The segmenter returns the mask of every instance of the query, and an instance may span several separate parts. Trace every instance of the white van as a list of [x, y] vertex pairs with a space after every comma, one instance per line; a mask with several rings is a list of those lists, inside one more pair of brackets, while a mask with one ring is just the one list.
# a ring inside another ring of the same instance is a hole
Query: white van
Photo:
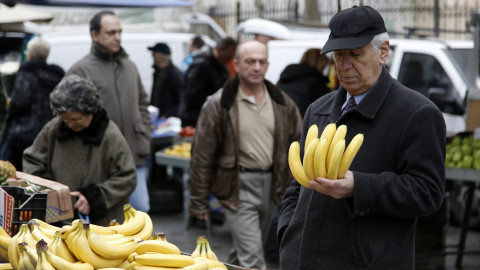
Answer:
[[[122, 34], [122, 46], [129, 55], [130, 59], [135, 63], [139, 71], [144, 88], [150, 94], [153, 81], [152, 74], [153, 76], [153, 60], [151, 52], [147, 47], [152, 46], [156, 43], [161, 42], [168, 44], [172, 52], [171, 56], [173, 64], [180, 68], [183, 58], [188, 54], [187, 50], [189, 41], [196, 35], [192, 33], [176, 33], [153, 31], [124, 31]], [[67, 70], [78, 60], [90, 52], [91, 44], [91, 38], [88, 30], [80, 32], [46, 33], [41, 35], [51, 43], [51, 50], [47, 62], [57, 64]], [[202, 36], [207, 45], [215, 46], [215, 42], [206, 36]]]

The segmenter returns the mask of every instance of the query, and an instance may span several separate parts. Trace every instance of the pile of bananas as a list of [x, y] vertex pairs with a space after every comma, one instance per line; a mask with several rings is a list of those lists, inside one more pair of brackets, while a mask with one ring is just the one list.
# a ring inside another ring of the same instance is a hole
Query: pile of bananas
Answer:
[[129, 204], [125, 204], [124, 209], [125, 221], [121, 224], [116, 223], [110, 226], [100, 226], [78, 219], [73, 221], [71, 225], [65, 225], [61, 228], [49, 224], [37, 219], [32, 219], [27, 224], [22, 224], [17, 234], [11, 237], [2, 229], [0, 245], [0, 250], [7, 250], [6, 259], [4, 253], [0, 252], [2, 262], [9, 262], [11, 269], [56, 269], [89, 270], [107, 268], [116, 268], [127, 269], [130, 265], [127, 259], [130, 254], [135, 252], [138, 244], [151, 238], [153, 230], [153, 224], [149, 215], [141, 211], [136, 210]]
[[308, 188], [308, 184], [309, 180], [313, 180], [319, 177], [325, 178], [333, 180], [343, 178], [349, 168], [360, 148], [363, 142], [364, 136], [360, 133], [355, 136], [346, 148], [345, 138], [347, 131], [346, 125], [341, 125], [337, 128], [335, 123], [330, 123], [324, 129], [320, 137], [317, 135], [319, 134], [317, 125], [312, 125], [307, 132], [305, 143], [303, 162], [300, 159], [300, 146], [298, 141], [293, 142], [290, 146], [289, 150], [288, 159], [290, 169], [295, 179], [302, 185]]
[[173, 145], [173, 146], [164, 150], [163, 152], [165, 155], [178, 157], [185, 158], [191, 158], [191, 142], [181, 142], [183, 143]]
[[228, 269], [223, 263], [219, 261], [215, 253], [211, 250], [209, 242], [204, 236], [199, 236], [197, 239], [197, 245], [195, 251], [190, 255], [195, 261], [195, 265], [203, 265], [204, 268], [197, 268], [200, 269], [204, 269], [223, 270]]
[[0, 269], [9, 269], [7, 268], [2, 268], [3, 265], [1, 264], [9, 262], [8, 261], [8, 246], [10, 242], [11, 237], [10, 236], [3, 228], [4, 227], [0, 226]]
[[149, 267], [163, 267], [160, 269], [169, 268], [177, 269], [191, 266], [195, 264], [194, 260], [188, 255], [183, 255], [177, 246], [169, 242], [164, 237], [159, 239], [152, 239], [141, 242], [137, 247], [136, 251], [128, 256], [128, 261], [130, 264], [129, 269], [155, 269]]
[[183, 269], [188, 270], [227, 269], [225, 265], [218, 260], [205, 237], [198, 237], [197, 242], [197, 247], [191, 256], [182, 254], [179, 248], [172, 243], [168, 242], [164, 233], [153, 233], [153, 224], [149, 215], [141, 211], [136, 210], [129, 204], [125, 204], [124, 209], [125, 220], [121, 225], [113, 220], [109, 226], [100, 226], [78, 219], [74, 220], [70, 225], [65, 225], [60, 228], [47, 223], [38, 219], [32, 219], [27, 223], [21, 225], [17, 234], [12, 237], [5, 232], [0, 225], [0, 269], [28, 270], [45, 269], [71, 270], [118, 269]]

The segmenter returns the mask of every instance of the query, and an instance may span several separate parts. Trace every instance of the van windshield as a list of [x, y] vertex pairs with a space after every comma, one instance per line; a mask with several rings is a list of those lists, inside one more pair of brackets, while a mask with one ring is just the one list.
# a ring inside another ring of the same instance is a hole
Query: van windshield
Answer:
[[450, 48], [446, 49], [446, 53], [449, 58], [452, 59], [452, 62], [460, 73], [464, 80], [464, 81], [468, 83], [468, 87], [470, 90], [471, 86], [472, 81], [471, 78], [476, 78], [475, 69], [471, 60], [473, 56], [474, 50], [471, 48], [456, 48], [454, 49]]

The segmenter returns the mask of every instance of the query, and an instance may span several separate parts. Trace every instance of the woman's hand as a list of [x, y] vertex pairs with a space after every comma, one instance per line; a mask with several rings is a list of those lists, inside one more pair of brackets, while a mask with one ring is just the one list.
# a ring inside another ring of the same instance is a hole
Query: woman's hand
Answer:
[[78, 197], [78, 198], [74, 206], [75, 210], [76, 208], [78, 212], [84, 215], [89, 215], [90, 213], [90, 207], [89, 203], [84, 195], [78, 191], [69, 192], [72, 197]]

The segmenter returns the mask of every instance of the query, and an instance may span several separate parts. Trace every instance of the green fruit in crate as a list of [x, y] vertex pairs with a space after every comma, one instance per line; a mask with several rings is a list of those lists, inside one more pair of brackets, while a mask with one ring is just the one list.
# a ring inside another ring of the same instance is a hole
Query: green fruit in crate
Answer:
[[472, 145], [474, 140], [473, 139], [473, 135], [469, 135], [471, 136], [464, 137], [462, 140], [462, 144], [465, 145]]
[[462, 164], [462, 168], [471, 168], [473, 164], [473, 157], [471, 155], [467, 155], [463, 157]]
[[452, 150], [455, 146], [452, 144], [447, 144], [446, 147], [446, 151], [447, 153], [452, 152]]
[[461, 152], [454, 152], [452, 157], [452, 161], [456, 163], [460, 162], [462, 160], [462, 156]]
[[476, 149], [480, 149], [480, 138], [476, 139], [473, 141], [473, 147]]
[[461, 145], [462, 141], [463, 140], [459, 137], [454, 137], [451, 142], [451, 144], [457, 146]]
[[479, 170], [480, 170], [480, 160], [476, 159], [478, 160], [474, 160], [473, 164], [473, 168]]
[[[445, 164], [447, 165], [444, 166], [449, 167], [455, 167], [455, 163], [451, 161]], [[480, 163], [479, 164], [480, 166]]]
[[0, 184], [1, 184], [7, 180], [9, 178], [15, 178], [16, 176], [16, 169], [13, 164], [8, 161], [0, 160]]
[[461, 147], [461, 151], [463, 155], [468, 155], [472, 154], [472, 147], [470, 145], [464, 144]]
[[451, 153], [446, 153], [445, 161], [445, 165], [448, 166], [449, 162], [450, 164], [452, 159], [453, 154]]
[[452, 153], [452, 155], [458, 152], [461, 152], [461, 148], [460, 146], [450, 145], [452, 146], [448, 151], [448, 153]]

